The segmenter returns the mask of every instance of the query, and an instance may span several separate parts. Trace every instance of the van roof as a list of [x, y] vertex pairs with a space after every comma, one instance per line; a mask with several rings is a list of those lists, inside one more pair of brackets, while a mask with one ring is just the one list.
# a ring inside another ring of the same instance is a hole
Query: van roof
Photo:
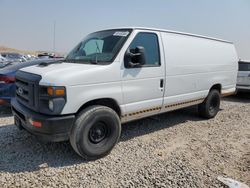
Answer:
[[121, 27], [119, 28], [112, 28], [115, 29], [125, 29], [140, 30], [155, 31], [170, 33], [183, 35], [195, 37], [202, 38], [206, 39], [213, 40], [217, 41], [222, 42], [233, 44], [233, 42], [224, 40], [222, 39], [214, 38], [206, 36], [193, 34], [189, 33], [181, 32], [177, 31], [169, 30], [154, 28], [138, 27]]

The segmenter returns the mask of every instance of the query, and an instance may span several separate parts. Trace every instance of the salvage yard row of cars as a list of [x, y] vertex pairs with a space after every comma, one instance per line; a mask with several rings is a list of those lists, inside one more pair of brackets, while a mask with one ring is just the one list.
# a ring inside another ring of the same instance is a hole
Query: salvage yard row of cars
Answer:
[[37, 57], [29, 55], [21, 55], [17, 53], [0, 53], [0, 105], [6, 104], [10, 104], [10, 100], [15, 96], [15, 76], [16, 72], [22, 68], [28, 67], [29, 66], [36, 65], [42, 62], [48, 62], [55, 61], [55, 58], [51, 55], [46, 54], [48, 53], [39, 54]]
[[[232, 42], [193, 34], [157, 29], [131, 27], [133, 28], [120, 28], [100, 31], [90, 34], [71, 51], [66, 58], [58, 60], [38, 60], [9, 66], [0, 70], [0, 102], [11, 102], [12, 111], [14, 116], [15, 124], [18, 128], [26, 130], [44, 141], [56, 142], [69, 140], [75, 152], [84, 158], [91, 159], [99, 158], [108, 154], [118, 141], [121, 133], [121, 124], [146, 117], [186, 107], [196, 105], [200, 116], [207, 119], [215, 117], [219, 111], [221, 97], [231, 95], [237, 91], [250, 89], [250, 63], [246, 61], [238, 61], [237, 53]], [[238, 73], [238, 83], [236, 83]]]
[[36, 59], [39, 57], [35, 57], [37, 56], [26, 54], [28, 55], [22, 55], [18, 53], [8, 52], [1, 52], [0, 55], [0, 69], [7, 66], [11, 64], [23, 62], [25, 62]]

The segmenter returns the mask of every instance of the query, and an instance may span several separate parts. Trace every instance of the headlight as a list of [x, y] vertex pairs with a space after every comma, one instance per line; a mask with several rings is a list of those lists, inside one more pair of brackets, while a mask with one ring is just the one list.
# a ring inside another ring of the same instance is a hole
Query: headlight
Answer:
[[61, 113], [65, 105], [67, 100], [66, 93], [66, 87], [60, 86], [40, 86], [39, 99], [39, 111], [42, 113], [52, 115], [57, 115]]
[[50, 110], [53, 111], [54, 111], [54, 102], [51, 100], [49, 100], [49, 105], [48, 105]]

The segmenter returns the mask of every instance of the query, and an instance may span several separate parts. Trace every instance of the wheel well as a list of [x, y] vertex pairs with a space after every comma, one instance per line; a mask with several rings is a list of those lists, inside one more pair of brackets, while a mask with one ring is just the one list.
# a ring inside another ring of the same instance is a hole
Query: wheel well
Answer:
[[82, 106], [81, 107], [78, 111], [77, 113], [78, 113], [87, 107], [95, 105], [100, 105], [108, 107], [112, 109], [117, 113], [120, 118], [121, 116], [121, 112], [120, 108], [118, 104], [114, 99], [108, 98], [104, 98], [102, 99], [98, 99], [90, 101], [86, 103]]
[[219, 91], [220, 94], [221, 92], [221, 88], [222, 88], [221, 84], [216, 84], [212, 86], [210, 90], [210, 91], [214, 89]]

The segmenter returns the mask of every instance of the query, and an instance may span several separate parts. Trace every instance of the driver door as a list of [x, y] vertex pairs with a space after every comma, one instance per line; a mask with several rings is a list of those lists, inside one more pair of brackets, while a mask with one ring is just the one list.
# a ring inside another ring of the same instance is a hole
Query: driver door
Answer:
[[162, 46], [160, 40], [160, 34], [157, 32], [146, 32], [138, 32], [130, 44], [128, 49], [131, 53], [137, 47], [144, 47], [145, 51], [145, 64], [141, 66], [137, 67], [133, 67], [127, 68], [123, 67], [122, 74], [122, 81], [123, 99], [125, 107], [125, 117], [127, 121], [144, 117], [157, 113], [161, 110], [163, 102], [165, 77], [164, 58], [161, 54]]

